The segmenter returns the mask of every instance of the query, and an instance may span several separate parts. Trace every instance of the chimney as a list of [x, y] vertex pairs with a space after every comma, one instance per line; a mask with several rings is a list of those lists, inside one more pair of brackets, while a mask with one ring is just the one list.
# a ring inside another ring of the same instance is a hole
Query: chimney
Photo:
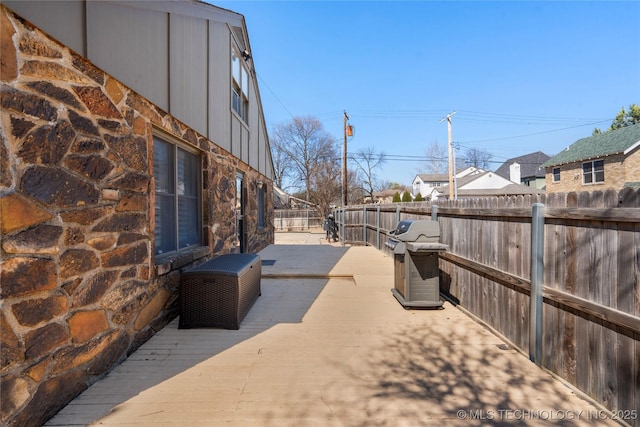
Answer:
[[514, 162], [514, 163], [510, 165], [509, 174], [511, 182], [512, 181], [518, 184], [521, 184], [521, 177], [520, 166], [518, 163]]

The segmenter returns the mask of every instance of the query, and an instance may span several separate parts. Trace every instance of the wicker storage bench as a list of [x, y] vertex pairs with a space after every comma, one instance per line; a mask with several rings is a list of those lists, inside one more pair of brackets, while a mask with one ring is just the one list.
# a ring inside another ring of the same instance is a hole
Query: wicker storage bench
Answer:
[[255, 254], [229, 254], [220, 256], [184, 272], [181, 277], [180, 288], [180, 309], [179, 328], [212, 327], [221, 327], [227, 329], [239, 329], [241, 322], [261, 292], [260, 286], [261, 272], [261, 261], [259, 256]]

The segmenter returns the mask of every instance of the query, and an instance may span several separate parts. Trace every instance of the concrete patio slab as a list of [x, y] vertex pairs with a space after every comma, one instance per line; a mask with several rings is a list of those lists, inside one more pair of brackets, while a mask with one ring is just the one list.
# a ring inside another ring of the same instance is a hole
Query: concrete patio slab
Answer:
[[[442, 310], [406, 310], [392, 297], [393, 260], [371, 247], [344, 247], [325, 243], [299, 244], [288, 242], [284, 245], [272, 245], [261, 252], [262, 259], [276, 261], [263, 267], [262, 293], [238, 330], [200, 329], [178, 330], [176, 319], [100, 381], [92, 386], [48, 422], [48, 426], [96, 425], [117, 426], [161, 425], [166, 426], [405, 426], [546, 425], [618, 425], [604, 417], [605, 412], [571, 388], [531, 363], [525, 356], [503, 345], [504, 341], [447, 302]], [[323, 240], [310, 234], [304, 241]]]

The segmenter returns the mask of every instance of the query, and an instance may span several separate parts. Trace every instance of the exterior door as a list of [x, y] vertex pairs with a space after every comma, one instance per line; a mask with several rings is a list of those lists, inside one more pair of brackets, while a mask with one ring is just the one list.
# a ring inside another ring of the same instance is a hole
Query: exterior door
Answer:
[[244, 215], [244, 176], [242, 173], [238, 172], [236, 176], [236, 202], [235, 206], [236, 214], [236, 248], [237, 252], [244, 253], [245, 249]]

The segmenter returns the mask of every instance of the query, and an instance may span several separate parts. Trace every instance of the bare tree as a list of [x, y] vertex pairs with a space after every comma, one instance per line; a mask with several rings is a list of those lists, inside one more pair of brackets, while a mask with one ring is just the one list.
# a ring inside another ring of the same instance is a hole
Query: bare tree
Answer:
[[465, 152], [464, 159], [467, 166], [473, 166], [480, 169], [485, 169], [485, 170], [489, 168], [489, 162], [492, 156], [490, 153], [484, 150], [476, 148], [470, 148]]
[[386, 156], [384, 152], [377, 153], [373, 147], [368, 147], [360, 150], [350, 158], [356, 165], [356, 170], [358, 186], [366, 196], [370, 197], [371, 201], [374, 201], [373, 193], [380, 188], [377, 178], [374, 173], [375, 169], [383, 165], [386, 160]]
[[447, 145], [439, 144], [437, 140], [433, 140], [427, 147], [425, 150], [426, 161], [424, 165], [425, 170], [419, 172], [419, 173], [440, 174], [448, 173], [448, 150]]
[[311, 182], [314, 171], [318, 169], [318, 165], [327, 161], [331, 162], [338, 157], [335, 138], [325, 131], [321, 122], [313, 117], [296, 117], [290, 122], [277, 125], [272, 138], [274, 142], [290, 160], [292, 176], [299, 184], [303, 184], [308, 201], [311, 195]]
[[316, 165], [311, 176], [312, 195], [311, 198], [313, 203], [317, 204], [323, 215], [329, 214], [331, 204], [339, 204], [341, 197], [341, 168], [338, 161], [327, 161]]
[[275, 185], [279, 188], [286, 190], [284, 186], [286, 181], [291, 178], [291, 171], [292, 163], [290, 158], [282, 146], [279, 140], [274, 138], [270, 141], [274, 170]]

